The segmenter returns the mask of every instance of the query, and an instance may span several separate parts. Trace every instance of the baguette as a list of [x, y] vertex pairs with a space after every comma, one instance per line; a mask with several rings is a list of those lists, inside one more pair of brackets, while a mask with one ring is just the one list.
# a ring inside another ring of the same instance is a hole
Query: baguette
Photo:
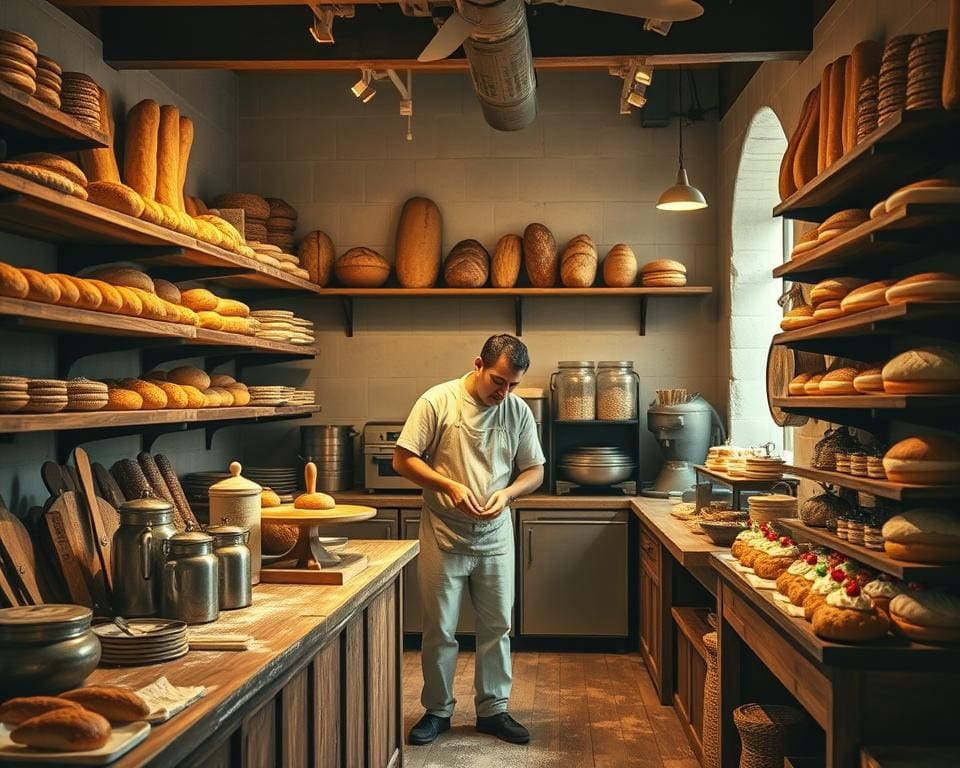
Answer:
[[128, 114], [125, 135], [123, 181], [145, 199], [155, 200], [157, 176], [157, 151], [160, 108], [156, 101], [145, 99], [134, 106]]
[[179, 127], [180, 119], [178, 107], [171, 105], [162, 105], [160, 109], [156, 165], [157, 169], [156, 201], [177, 211], [182, 208], [182, 197], [178, 192], [180, 153]]
[[828, 120], [833, 63], [828, 63], [821, 74], [820, 93], [820, 108], [818, 120], [818, 143], [817, 166], [817, 174], [821, 173], [826, 167], [826, 163], [828, 136]]
[[109, 722], [99, 714], [82, 709], [69, 709], [65, 708], [47, 712], [23, 722], [10, 733], [10, 739], [15, 743], [42, 750], [68, 752], [84, 751], [97, 749], [106, 744], [112, 732]]
[[826, 104], [828, 108], [828, 131], [825, 161], [825, 167], [829, 167], [843, 155], [844, 100], [845, 94], [845, 71], [851, 57], [846, 55], [838, 58], [834, 63], [831, 71], [830, 96], [829, 100]]
[[196, 215], [195, 205], [193, 212], [187, 210], [185, 201], [184, 188], [187, 174], [189, 158], [194, 138], [194, 125], [191, 118], [184, 116], [180, 116], [179, 123], [179, 152], [178, 175], [178, 193], [177, 198], [179, 211], [188, 212], [191, 216]]
[[842, 139], [844, 154], [857, 144], [857, 113], [860, 88], [864, 80], [869, 76], [878, 74], [882, 55], [882, 46], [874, 40], [863, 40], [856, 45], [851, 53], [845, 75], [845, 90], [843, 112], [843, 132]]
[[130, 722], [142, 719], [150, 714], [150, 709], [139, 695], [130, 689], [117, 686], [91, 686], [84, 688], [79, 688], [61, 694], [61, 698], [74, 702], [85, 708], [102, 716], [112, 722]]
[[99, 88], [99, 101], [100, 123], [102, 129], [108, 136], [108, 147], [84, 150], [78, 152], [78, 160], [90, 184], [103, 181], [119, 184], [121, 180], [118, 166], [114, 150], [114, 132], [115, 128], [108, 94], [105, 89]]
[[951, 0], [950, 4], [946, 51], [942, 89], [942, 102], [945, 109], [951, 110], [960, 108], [960, 0]]
[[0, 722], [8, 726], [14, 726], [46, 712], [67, 708], [76, 710], [80, 708], [79, 704], [60, 697], [48, 696], [29, 696], [9, 699], [0, 706]]
[[821, 111], [822, 90], [819, 84], [810, 93], [811, 105], [810, 112], [803, 133], [800, 137], [793, 163], [793, 178], [796, 190], [815, 177], [818, 171], [819, 131], [819, 122]]

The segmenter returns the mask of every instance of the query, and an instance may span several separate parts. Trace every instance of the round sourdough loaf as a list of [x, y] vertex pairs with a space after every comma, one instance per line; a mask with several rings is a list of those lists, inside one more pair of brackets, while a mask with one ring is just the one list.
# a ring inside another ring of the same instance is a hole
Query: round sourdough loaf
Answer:
[[564, 249], [561, 258], [561, 282], [566, 287], [591, 287], [595, 281], [598, 265], [598, 254], [593, 240], [587, 234], [580, 234], [571, 239]]
[[947, 509], [925, 508], [921, 509], [905, 510], [887, 520], [883, 525], [882, 534], [886, 553], [895, 559], [919, 562], [960, 562], [960, 521], [954, 513]]
[[339, 281], [347, 287], [381, 287], [388, 280], [390, 273], [390, 265], [378, 252], [366, 247], [357, 247], [349, 250], [340, 256], [334, 267], [335, 273]]
[[444, 265], [444, 278], [447, 285], [454, 288], [480, 288], [486, 284], [489, 274], [489, 254], [480, 242], [472, 239], [459, 241], [451, 250]]
[[882, 369], [883, 386], [885, 391], [892, 394], [946, 394], [960, 391], [960, 347], [953, 345], [919, 347], [906, 351], [891, 359]]
[[327, 286], [330, 282], [335, 256], [334, 245], [330, 237], [324, 232], [317, 229], [308, 233], [301, 242], [297, 250], [297, 255], [301, 264], [307, 269], [311, 281], [322, 287]]
[[629, 245], [620, 243], [613, 246], [607, 254], [602, 264], [604, 285], [611, 287], [630, 287], [634, 285], [637, 277], [639, 266], [635, 255]]
[[883, 458], [883, 466], [887, 477], [891, 482], [916, 484], [946, 484], [955, 483], [960, 471], [960, 442], [954, 439], [940, 436], [909, 437], [897, 443], [889, 449]]
[[558, 259], [556, 242], [552, 233], [545, 225], [537, 223], [531, 223], [525, 229], [523, 237], [523, 255], [527, 273], [531, 283], [535, 287], [553, 287], [557, 285], [558, 269]]
[[155, 294], [155, 287], [152, 279], [146, 274], [140, 270], [128, 267], [121, 267], [106, 266], [83, 272], [84, 277], [99, 279], [115, 286], [134, 287]]
[[412, 197], [405, 202], [401, 212], [396, 235], [396, 246], [395, 269], [400, 286], [407, 288], [429, 288], [436, 284], [440, 271], [442, 252], [442, 215], [435, 202], [425, 197]]
[[182, 366], [173, 369], [167, 372], [166, 377], [167, 381], [183, 386], [190, 386], [202, 391], [207, 389], [211, 386], [210, 377], [207, 373], [200, 369], [192, 366]]
[[498, 288], [511, 288], [516, 285], [522, 264], [523, 258], [523, 241], [521, 237], [515, 234], [506, 234], [500, 238], [495, 247], [491, 261], [491, 286]]

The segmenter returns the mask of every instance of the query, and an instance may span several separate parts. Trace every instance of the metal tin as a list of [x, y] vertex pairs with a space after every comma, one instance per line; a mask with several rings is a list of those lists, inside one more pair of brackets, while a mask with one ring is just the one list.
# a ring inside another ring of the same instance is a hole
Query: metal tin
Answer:
[[162, 572], [161, 615], [166, 618], [181, 620], [189, 624], [207, 623], [219, 617], [219, 565], [217, 557], [213, 553], [213, 537], [198, 531], [179, 533], [165, 542], [167, 557]]
[[206, 530], [213, 538], [213, 551], [219, 561], [219, 606], [221, 610], [240, 609], [252, 604], [252, 592], [250, 570], [250, 551], [246, 544], [250, 534], [247, 530], [236, 526], [217, 526]]
[[209, 487], [209, 519], [242, 527], [249, 531], [248, 545], [251, 556], [251, 584], [257, 584], [260, 580], [261, 552], [261, 486], [241, 476], [242, 467], [239, 462], [231, 462], [229, 469], [232, 476]]
[[113, 537], [112, 552], [114, 583], [113, 607], [118, 614], [127, 617], [140, 617], [157, 615], [160, 605], [160, 575], [165, 559], [164, 542], [177, 533], [173, 520], [173, 507], [168, 501], [153, 496], [125, 502], [119, 506], [120, 524]]
[[55, 694], [81, 685], [98, 664], [101, 652], [99, 640], [91, 629], [92, 612], [84, 607], [65, 603], [0, 609], [0, 689], [5, 697], [28, 695]]

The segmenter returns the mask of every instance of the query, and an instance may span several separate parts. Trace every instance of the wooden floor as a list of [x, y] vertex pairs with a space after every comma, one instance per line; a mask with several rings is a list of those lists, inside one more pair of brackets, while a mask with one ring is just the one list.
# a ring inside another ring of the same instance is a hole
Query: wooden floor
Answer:
[[[424, 747], [406, 746], [404, 763], [407, 768], [699, 768], [673, 709], [660, 704], [640, 655], [552, 653], [523, 652], [513, 654], [514, 683], [509, 712], [531, 731], [531, 743], [525, 746], [509, 745], [491, 736], [476, 733], [473, 693], [474, 654], [463, 652], [458, 661], [455, 692], [458, 702], [450, 731], [440, 736], [433, 744]], [[423, 713], [419, 698], [422, 681], [419, 652], [404, 653], [404, 736]]]

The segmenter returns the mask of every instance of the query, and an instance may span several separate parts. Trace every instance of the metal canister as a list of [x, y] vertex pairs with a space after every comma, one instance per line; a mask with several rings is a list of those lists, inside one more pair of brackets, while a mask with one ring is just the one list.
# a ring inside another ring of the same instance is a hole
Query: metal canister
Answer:
[[257, 584], [260, 580], [261, 554], [261, 486], [241, 476], [242, 467], [239, 462], [231, 462], [229, 469], [232, 476], [209, 487], [209, 519], [213, 521], [217, 520], [244, 528], [249, 531], [248, 545], [251, 557], [251, 584]]
[[113, 537], [112, 550], [112, 568], [114, 576], [113, 607], [117, 614], [126, 617], [156, 616], [160, 607], [160, 573], [165, 559], [164, 542], [177, 533], [173, 520], [173, 506], [163, 498], [147, 497], [122, 503], [119, 507], [120, 524]]
[[249, 531], [238, 526], [222, 525], [206, 529], [207, 533], [213, 537], [213, 551], [219, 562], [219, 609], [226, 610], [244, 608], [252, 604], [252, 592], [250, 570], [250, 551], [247, 545]]
[[217, 557], [213, 553], [213, 536], [197, 531], [176, 534], [165, 542], [167, 552], [162, 574], [161, 615], [165, 618], [181, 620], [189, 624], [206, 623], [217, 619], [219, 614], [219, 566]]

